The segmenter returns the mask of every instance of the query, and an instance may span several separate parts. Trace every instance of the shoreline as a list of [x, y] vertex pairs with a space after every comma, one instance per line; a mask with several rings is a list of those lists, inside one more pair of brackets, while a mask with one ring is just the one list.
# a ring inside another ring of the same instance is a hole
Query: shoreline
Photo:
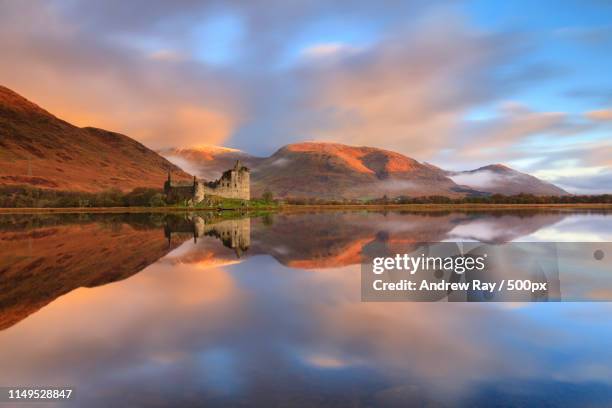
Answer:
[[612, 204], [589, 204], [580, 203], [576, 204], [385, 204], [340, 204], [318, 205], [287, 205], [239, 209], [229, 208], [155, 207], [80, 207], [54, 208], [0, 208], [0, 214], [36, 214], [47, 213], [51, 214], [72, 213], [158, 213], [181, 212], [241, 212], [248, 213], [260, 211], [289, 212], [332, 210], [355, 211], [365, 211], [370, 210], [374, 211], [395, 210], [424, 211], [466, 211], [489, 210], [612, 210]]
[[398, 210], [421, 211], [467, 211], [490, 210], [561, 210], [565, 209], [570, 210], [612, 210], [612, 204], [601, 203], [597, 204], [591, 204], [577, 203], [575, 204], [388, 204], [384, 205], [380, 204], [331, 205], [288, 205], [281, 207], [281, 211], [322, 210], [320, 209], [339, 210]]

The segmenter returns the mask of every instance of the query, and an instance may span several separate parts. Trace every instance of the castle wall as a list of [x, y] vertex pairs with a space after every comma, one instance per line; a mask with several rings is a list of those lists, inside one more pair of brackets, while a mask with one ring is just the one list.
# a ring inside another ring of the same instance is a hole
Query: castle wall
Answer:
[[239, 170], [232, 169], [224, 173], [220, 179], [211, 183], [198, 182], [194, 196], [194, 202], [201, 202], [206, 195], [213, 195], [228, 198], [233, 198], [246, 200], [250, 200], [250, 175], [248, 171], [243, 169]]
[[246, 200], [250, 200], [250, 174], [246, 171], [238, 171], [232, 170], [225, 173], [222, 178], [213, 183], [199, 183], [196, 189], [195, 196], [195, 201], [199, 202], [203, 200], [205, 195], [214, 195], [227, 198], [233, 198]]
[[194, 203], [199, 203], [203, 201], [207, 195], [212, 195], [227, 198], [232, 198], [246, 200], [250, 200], [250, 175], [249, 170], [237, 162], [234, 168], [223, 173], [220, 179], [213, 182], [206, 182], [199, 180], [194, 180], [193, 184], [189, 186], [181, 186], [173, 185], [170, 181], [166, 182], [165, 190], [169, 200], [175, 202], [192, 199]]

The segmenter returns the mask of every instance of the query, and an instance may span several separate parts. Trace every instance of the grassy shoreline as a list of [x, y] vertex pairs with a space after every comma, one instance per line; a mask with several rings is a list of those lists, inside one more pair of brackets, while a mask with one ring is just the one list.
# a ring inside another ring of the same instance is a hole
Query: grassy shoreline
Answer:
[[206, 212], [229, 211], [243, 212], [247, 213], [257, 211], [291, 212], [331, 210], [352, 210], [356, 211], [373, 210], [377, 211], [392, 210], [426, 211], [481, 210], [612, 210], [612, 204], [595, 204], [577, 203], [575, 204], [340, 204], [318, 205], [287, 205], [237, 209], [233, 208], [211, 207], [206, 208], [202, 207], [78, 207], [56, 208], [0, 208], [0, 214], [58, 213], [153, 213], [176, 212]]

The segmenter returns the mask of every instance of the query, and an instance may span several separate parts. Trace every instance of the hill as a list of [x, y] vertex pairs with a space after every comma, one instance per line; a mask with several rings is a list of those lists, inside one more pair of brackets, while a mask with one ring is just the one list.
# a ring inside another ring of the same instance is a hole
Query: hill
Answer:
[[126, 191], [139, 187], [160, 188], [166, 179], [168, 170], [172, 172], [175, 179], [187, 179], [191, 177], [178, 167], [145, 146], [125, 135], [91, 127], [80, 128], [58, 118], [37, 105], [5, 87], [0, 86], [0, 185], [27, 185], [35, 187], [62, 190], [95, 192], [116, 188]]
[[393, 151], [363, 146], [351, 146], [335, 143], [305, 142], [284, 146], [267, 158], [255, 157], [238, 150], [210, 146], [196, 149], [172, 149], [160, 153], [175, 163], [209, 180], [215, 179], [238, 158], [251, 168], [251, 190], [253, 196], [260, 196], [267, 188], [277, 197], [337, 199], [356, 199], [403, 196], [417, 196], [440, 195], [452, 197], [501, 193], [507, 195], [523, 193], [538, 195], [566, 195], [565, 191], [549, 183], [502, 165], [492, 165], [465, 172], [450, 172], [428, 163], [423, 163]]
[[252, 174], [253, 194], [258, 195], [269, 187], [277, 197], [315, 197], [328, 199], [343, 198], [373, 198], [385, 195], [390, 197], [400, 195], [438, 195], [460, 196], [460, 188], [442, 172], [430, 168], [410, 158], [394, 152], [370, 147], [356, 147], [333, 143], [321, 143], [307, 142], [285, 146], [257, 165]]

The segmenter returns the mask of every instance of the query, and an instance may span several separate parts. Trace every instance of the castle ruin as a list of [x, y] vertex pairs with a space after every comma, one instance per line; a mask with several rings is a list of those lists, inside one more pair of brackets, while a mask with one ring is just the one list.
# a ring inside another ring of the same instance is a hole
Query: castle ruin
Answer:
[[169, 172], [168, 179], [164, 185], [164, 189], [168, 202], [175, 203], [185, 201], [191, 204], [197, 204], [203, 201], [206, 196], [213, 196], [246, 200], [250, 200], [250, 173], [249, 169], [241, 164], [239, 159], [233, 168], [225, 171], [219, 179], [211, 182], [207, 182], [203, 180], [199, 180], [194, 176], [193, 182], [173, 182]]

